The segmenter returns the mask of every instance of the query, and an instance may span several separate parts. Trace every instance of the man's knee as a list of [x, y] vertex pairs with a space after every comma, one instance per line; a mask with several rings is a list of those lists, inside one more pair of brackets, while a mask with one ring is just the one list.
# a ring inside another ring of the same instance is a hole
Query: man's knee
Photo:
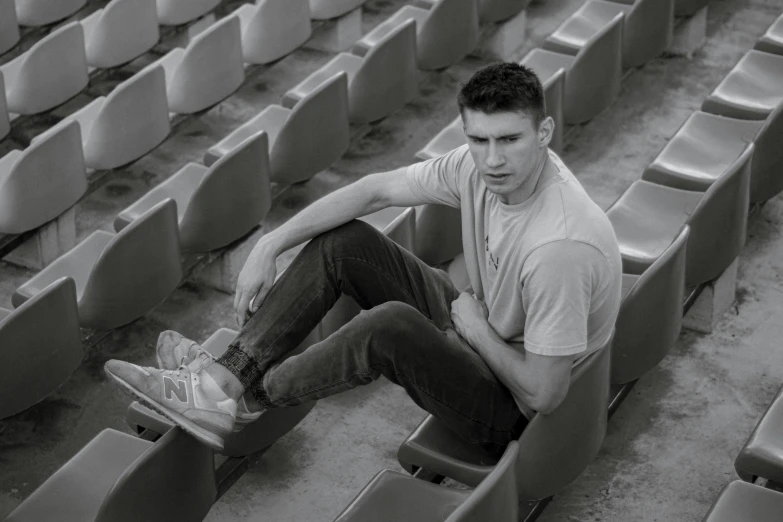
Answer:
[[358, 245], [362, 245], [367, 243], [368, 239], [376, 235], [377, 231], [370, 225], [360, 220], [351, 220], [351, 221], [327, 231], [317, 236], [311, 240], [307, 247], [324, 255], [329, 255], [333, 256], [342, 254]]
[[363, 327], [367, 329], [372, 339], [371, 346], [386, 358], [403, 355], [410, 351], [420, 351], [417, 340], [422, 338], [421, 334], [431, 321], [414, 307], [399, 301], [390, 301], [361, 312]]

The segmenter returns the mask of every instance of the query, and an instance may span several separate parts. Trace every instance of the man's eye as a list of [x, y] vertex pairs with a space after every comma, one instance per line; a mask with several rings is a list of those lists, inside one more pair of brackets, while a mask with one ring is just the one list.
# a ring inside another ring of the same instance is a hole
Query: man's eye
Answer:
[[516, 141], [517, 141], [518, 138], [516, 137], [509, 137], [507, 138], [503, 138], [503, 141], [507, 143], [512, 143]]
[[487, 141], [486, 139], [480, 138], [470, 138], [472, 142], [477, 143], [486, 143]]

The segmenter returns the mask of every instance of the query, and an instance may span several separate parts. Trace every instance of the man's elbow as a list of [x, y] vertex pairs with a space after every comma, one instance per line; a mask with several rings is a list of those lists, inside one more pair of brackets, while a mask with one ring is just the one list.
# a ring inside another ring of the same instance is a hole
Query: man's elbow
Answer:
[[531, 408], [540, 413], [546, 415], [554, 412], [563, 401], [567, 394], [567, 390], [556, 389], [558, 390], [545, 390], [537, 394], [532, 398], [530, 406]]

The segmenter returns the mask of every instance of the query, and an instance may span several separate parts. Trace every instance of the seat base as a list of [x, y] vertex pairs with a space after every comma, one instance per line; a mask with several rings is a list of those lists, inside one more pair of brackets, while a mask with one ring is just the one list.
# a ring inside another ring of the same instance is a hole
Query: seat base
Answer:
[[263, 130], [267, 133], [270, 152], [272, 150], [277, 137], [291, 112], [291, 110], [277, 105], [269, 105], [259, 114], [235, 130], [222, 140], [207, 150], [204, 156], [204, 164], [210, 166], [237, 147], [246, 139]]
[[71, 207], [62, 213], [55, 219], [46, 223], [37, 229], [32, 237], [5, 257], [4, 260], [16, 265], [38, 271], [43, 269], [58, 258], [76, 246], [76, 230], [75, 207]]
[[735, 259], [727, 269], [716, 279], [708, 283], [683, 319], [683, 327], [703, 333], [711, 333], [722, 318], [734, 303], [736, 294], [738, 259]]
[[707, 9], [706, 5], [674, 27], [674, 34], [672, 44], [667, 51], [672, 54], [689, 58], [706, 43], [707, 19]]
[[356, 8], [315, 28], [310, 39], [304, 43], [303, 47], [333, 53], [347, 51], [358, 40], [362, 37], [362, 13], [361, 8]]

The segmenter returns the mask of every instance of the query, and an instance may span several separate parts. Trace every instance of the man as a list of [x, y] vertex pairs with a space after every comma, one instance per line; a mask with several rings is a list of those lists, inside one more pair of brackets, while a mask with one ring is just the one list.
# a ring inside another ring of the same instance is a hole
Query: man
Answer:
[[[158, 348], [159, 370], [117, 361], [106, 362], [106, 375], [141, 402], [166, 416], [203, 442], [220, 451], [230, 431], [258, 417], [262, 409], [293, 405], [318, 399], [370, 382], [382, 375], [404, 388], [416, 403], [470, 441], [494, 452], [518, 437], [533, 412], [551, 413], [566, 395], [573, 361], [603, 346], [613, 330], [621, 293], [621, 261], [613, 230], [607, 218], [556, 155], [547, 149], [555, 126], [545, 114], [542, 84], [529, 69], [509, 62], [482, 68], [462, 87], [458, 99], [468, 143], [438, 158], [393, 171], [370, 175], [313, 203], [278, 229], [259, 239], [240, 273], [234, 303], [242, 329], [225, 354], [216, 360], [192, 342], [174, 333], [163, 333]], [[461, 208], [465, 262], [472, 290], [460, 294], [443, 271], [432, 268], [370, 226], [354, 219], [391, 206], [404, 207], [435, 203]], [[364, 311], [335, 333], [297, 355], [290, 355], [344, 292], [354, 298]], [[280, 253], [312, 238], [276, 283], [275, 260]]]

